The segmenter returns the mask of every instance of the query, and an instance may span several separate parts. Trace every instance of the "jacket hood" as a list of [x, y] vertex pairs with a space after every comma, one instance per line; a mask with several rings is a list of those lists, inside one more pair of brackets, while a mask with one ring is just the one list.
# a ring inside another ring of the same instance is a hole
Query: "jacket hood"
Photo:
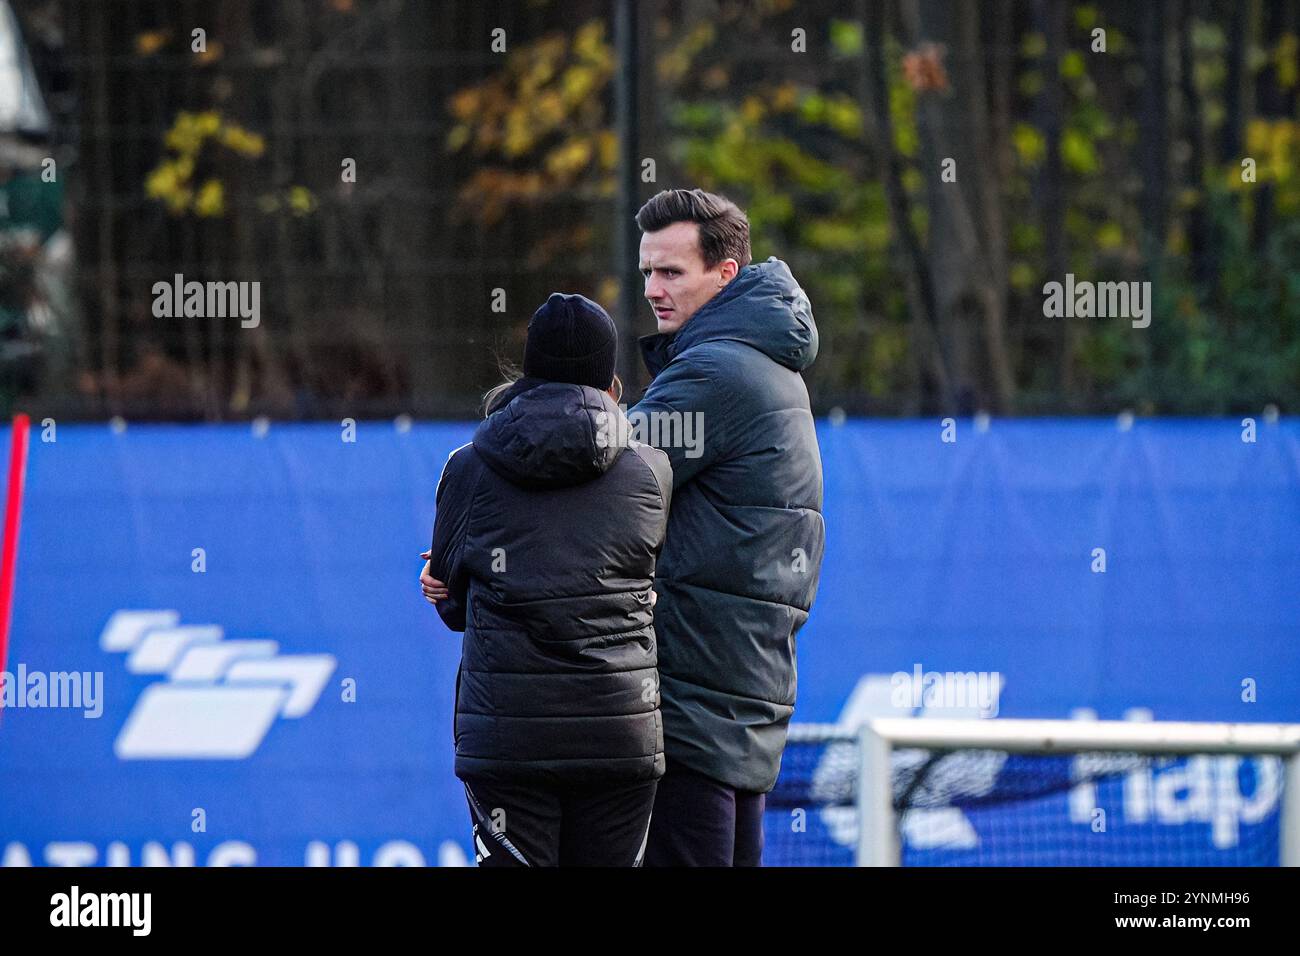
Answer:
[[785, 367], [800, 372], [812, 364], [818, 351], [818, 334], [808, 298], [796, 281], [785, 262], [770, 256], [765, 262], [747, 265], [675, 333], [648, 335], [639, 340], [647, 367], [653, 377], [670, 361], [691, 346], [707, 341], [728, 340], [741, 342], [758, 350]]
[[623, 413], [608, 394], [592, 387], [525, 378], [516, 383], [503, 397], [503, 402], [478, 427], [471, 442], [490, 468], [512, 483], [527, 488], [556, 488], [580, 484], [605, 474], [626, 448], [630, 430]]

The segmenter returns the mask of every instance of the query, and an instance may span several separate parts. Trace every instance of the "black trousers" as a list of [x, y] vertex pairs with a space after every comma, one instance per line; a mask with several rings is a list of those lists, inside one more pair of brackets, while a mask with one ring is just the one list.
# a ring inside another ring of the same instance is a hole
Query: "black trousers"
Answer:
[[479, 866], [641, 866], [658, 781], [641, 782], [620, 787], [583, 788], [573, 787], [545, 787], [470, 780], [463, 780], [471, 817], [476, 860]]
[[668, 760], [666, 775], [659, 781], [644, 861], [647, 867], [700, 866], [725, 867], [761, 866], [765, 793], [739, 790]]

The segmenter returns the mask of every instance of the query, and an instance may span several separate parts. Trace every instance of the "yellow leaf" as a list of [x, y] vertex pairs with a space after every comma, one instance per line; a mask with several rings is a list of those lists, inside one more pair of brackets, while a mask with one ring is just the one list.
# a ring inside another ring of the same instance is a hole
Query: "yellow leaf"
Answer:
[[265, 149], [265, 142], [262, 136], [250, 132], [232, 124], [227, 124], [221, 132], [222, 143], [237, 153], [251, 157], [261, 156]]
[[169, 39], [169, 32], [161, 29], [156, 31], [148, 31], [137, 35], [135, 39], [135, 48], [137, 53], [142, 56], [149, 56], [161, 49]]
[[784, 83], [776, 89], [773, 95], [773, 109], [777, 112], [788, 112], [796, 106], [797, 100], [797, 87], [792, 83]]
[[1255, 118], [1248, 122], [1246, 132], [1246, 147], [1249, 154], [1263, 153], [1267, 151], [1270, 138], [1270, 124], [1267, 120]]
[[1274, 62], [1278, 86], [1283, 89], [1288, 90], [1295, 86], [1300, 76], [1300, 67], [1297, 63], [1297, 48], [1300, 44], [1296, 34], [1292, 33], [1284, 33], [1278, 41], [1274, 55]]
[[177, 114], [172, 127], [164, 137], [164, 142], [167, 147], [175, 151], [183, 153], [194, 153], [201, 147], [202, 135], [198, 129], [196, 117], [188, 112], [182, 111]]
[[534, 106], [534, 120], [544, 128], [550, 128], [561, 122], [565, 114], [564, 103], [560, 95], [554, 92], [546, 92], [539, 95]]
[[585, 168], [590, 161], [592, 152], [590, 141], [584, 138], [572, 140], [551, 151], [546, 160], [547, 171], [553, 176], [566, 178]]
[[1032, 167], [1038, 165], [1046, 154], [1046, 144], [1043, 135], [1034, 127], [1026, 123], [1017, 123], [1013, 131], [1012, 138], [1014, 147], [1022, 163], [1027, 166]]
[[604, 31], [604, 22], [600, 19], [594, 19], [583, 25], [575, 35], [572, 47], [574, 54], [584, 59], [591, 60], [600, 60], [607, 48], [603, 41]]
[[294, 186], [289, 190], [288, 203], [296, 215], [305, 215], [314, 211], [319, 204], [311, 191], [301, 186]]
[[470, 137], [470, 130], [467, 124], [462, 123], [456, 125], [449, 134], [447, 140], [447, 146], [450, 151], [456, 151], [463, 147]]
[[170, 163], [165, 163], [148, 174], [145, 184], [146, 195], [152, 198], [163, 198], [176, 189], [177, 181], [175, 171]]
[[219, 114], [209, 111], [198, 115], [194, 121], [194, 125], [197, 132], [203, 136], [209, 136], [214, 134], [221, 128], [221, 120]]
[[207, 64], [215, 62], [221, 58], [224, 52], [224, 48], [220, 42], [215, 40], [206, 44], [206, 49], [195, 54], [195, 60], [202, 64]]
[[563, 94], [566, 102], [575, 103], [585, 99], [590, 93], [596, 82], [596, 71], [589, 67], [574, 66], [566, 70], [562, 78]]
[[480, 101], [480, 96], [478, 88], [470, 87], [459, 91], [450, 98], [449, 102], [450, 110], [455, 117], [462, 120], [471, 118], [479, 111]]
[[534, 138], [529, 115], [522, 110], [516, 109], [507, 117], [503, 149], [507, 156], [512, 157], [520, 156], [529, 150], [533, 144]]
[[201, 187], [194, 201], [193, 206], [195, 213], [202, 217], [217, 217], [222, 215], [224, 211], [224, 190], [221, 182], [214, 179], [208, 179]]
[[614, 169], [617, 163], [619, 151], [618, 136], [610, 130], [604, 130], [599, 133], [599, 153], [601, 167], [605, 169]]
[[761, 121], [765, 113], [765, 107], [761, 100], [755, 96], [748, 96], [741, 107], [741, 116], [749, 125], [754, 125]]

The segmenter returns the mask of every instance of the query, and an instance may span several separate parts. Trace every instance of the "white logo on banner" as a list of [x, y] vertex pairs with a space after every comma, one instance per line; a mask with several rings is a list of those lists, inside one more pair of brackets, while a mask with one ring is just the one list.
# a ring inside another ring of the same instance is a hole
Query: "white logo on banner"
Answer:
[[[1122, 777], [1121, 818], [1124, 823], [1174, 825], [1192, 822], [1210, 824], [1213, 848], [1224, 851], [1241, 845], [1241, 824], [1257, 824], [1275, 812], [1283, 795], [1284, 766], [1277, 756], [1195, 755], [1176, 765], [1170, 758], [1120, 754], [1086, 753], [1072, 756], [1071, 779], [1080, 781], [1069, 788], [1069, 822], [1084, 827], [1092, 824], [1099, 797], [1098, 776]], [[957, 798], [991, 794], [1009, 755], [1005, 752], [961, 749], [950, 753], [909, 797], [909, 807], [899, 823], [903, 841], [911, 848], [959, 850], [980, 847], [979, 836], [961, 808], [948, 805]], [[939, 716], [977, 719], [988, 714], [988, 708], [918, 707], [899, 702], [898, 674], [863, 674], [838, 717], [838, 726], [856, 733], [870, 718]], [[853, 804], [860, 759], [856, 742], [837, 742], [827, 745], [812, 775], [811, 796], [817, 802]], [[858, 839], [857, 808], [844, 805], [824, 807], [819, 813], [833, 840], [843, 846], [854, 847]], [[892, 768], [902, 782], [912, 779], [915, 770], [932, 755], [925, 750], [895, 750]], [[1153, 720], [1150, 710], [1131, 707], [1122, 717], [1129, 721]], [[1091, 709], [1077, 709], [1070, 714], [1076, 720], [1097, 720]], [[1250, 769], [1254, 789], [1244, 793], [1240, 771]], [[995, 699], [1003, 688], [1000, 674], [990, 696]]]
[[166, 680], [150, 685], [140, 697], [115, 741], [114, 750], [120, 759], [243, 759], [255, 752], [277, 717], [300, 718], [311, 710], [338, 662], [331, 654], [278, 655], [279, 644], [271, 640], [225, 640], [222, 627], [214, 625], [181, 625], [178, 611], [122, 611], [115, 611], [99, 637], [102, 651], [127, 654], [126, 665], [129, 673], [166, 675]]
[[[925, 806], [913, 805], [900, 821], [903, 841], [917, 849], [970, 849], [979, 846], [979, 836], [960, 808], [941, 805], [960, 795], [982, 795], [992, 791], [1007, 754], [984, 751], [952, 755], [966, 760], [959, 767], [950, 758], [941, 774], [935, 775], [926, 783]], [[838, 719], [838, 726], [857, 732], [868, 720], [880, 717], [927, 716], [925, 707], [898, 706], [895, 676], [887, 674], [864, 674], [850, 695]], [[859, 758], [855, 741], [828, 744], [812, 776], [813, 799], [847, 801], [855, 789]], [[844, 846], [855, 846], [858, 838], [857, 813], [855, 806], [837, 806], [819, 811], [832, 839]], [[910, 771], [929, 758], [924, 750], [899, 750], [894, 754], [894, 770]], [[980, 718], [981, 712], [978, 705], [967, 708], [945, 707], [931, 716]]]

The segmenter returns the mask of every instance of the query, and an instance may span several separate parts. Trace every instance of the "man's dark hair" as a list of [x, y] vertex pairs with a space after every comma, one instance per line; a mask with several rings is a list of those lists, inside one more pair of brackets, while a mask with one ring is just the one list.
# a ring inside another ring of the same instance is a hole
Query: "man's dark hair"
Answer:
[[701, 253], [706, 268], [711, 269], [728, 258], [735, 259], [741, 268], [751, 263], [749, 224], [745, 214], [732, 200], [698, 189], [666, 189], [649, 199], [636, 214], [635, 220], [641, 232], [656, 232], [676, 222], [693, 222], [698, 224]]

